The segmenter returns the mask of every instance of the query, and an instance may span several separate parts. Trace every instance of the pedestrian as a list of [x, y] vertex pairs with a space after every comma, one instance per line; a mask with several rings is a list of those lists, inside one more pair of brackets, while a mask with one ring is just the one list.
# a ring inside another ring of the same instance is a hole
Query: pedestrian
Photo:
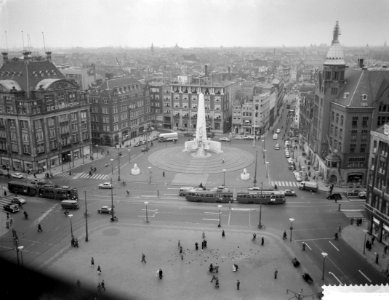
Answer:
[[184, 253], [183, 252], [183, 249], [181, 245], [179, 249], [180, 254]]
[[104, 290], [107, 290], [105, 288], [105, 284], [104, 280], [102, 280], [101, 285], [102, 290], [106, 291]]
[[237, 280], [236, 285], [237, 290], [241, 289], [240, 288], [240, 282], [241, 281]]
[[180, 249], [181, 246], [180, 241], [179, 239], [178, 241], [178, 248]]
[[222, 164], [224, 164], [224, 159], [222, 159]]
[[253, 237], [252, 240], [255, 241], [256, 239], [256, 233], [253, 233]]
[[306, 247], [306, 245], [304, 241], [302, 244], [302, 251], [305, 251]]
[[7, 193], [5, 189], [4, 192], [4, 196], [7, 196]]
[[373, 235], [371, 239], [371, 245], [373, 246], [375, 240], [375, 236]]
[[98, 293], [101, 293], [101, 283], [98, 283], [97, 288]]
[[198, 243], [196, 241], [195, 245], [195, 249], [197, 252], [198, 248]]
[[91, 267], [94, 267], [94, 259], [95, 258], [91, 257]]
[[43, 231], [40, 223], [38, 225], [38, 232], [42, 232]]
[[202, 233], [202, 238], [205, 239], [205, 232]]
[[80, 288], [81, 288], [81, 284], [80, 280], [77, 280], [76, 283], [77, 287]]
[[163, 171], [163, 177], [165, 177], [165, 171]]
[[7, 216], [7, 221], [10, 217], [10, 215], [7, 211], [6, 218]]
[[388, 246], [389, 245], [385, 245], [384, 248], [384, 254], [387, 254]]
[[225, 232], [226, 231], [222, 230], [222, 237], [225, 237]]
[[217, 280], [217, 276], [216, 278], [215, 273], [214, 275], [213, 273], [212, 278], [210, 282], [211, 283], [215, 280]]
[[204, 247], [204, 241], [202, 241], [201, 248], [203, 251]]
[[284, 229], [283, 235], [283, 239], [286, 240], [287, 238], [287, 234], [285, 230]]
[[97, 270], [98, 274], [101, 275], [101, 271], [102, 273], [100, 265], [98, 265]]
[[264, 237], [262, 237], [261, 240], [261, 246], [265, 245], [264, 244]]
[[180, 255], [182, 261], [184, 258], [183, 254], [181, 252], [181, 257]]
[[204, 248], [207, 248], [207, 242], [208, 241], [204, 240]]
[[341, 233], [342, 229], [341, 225], [339, 225], [338, 232]]
[[378, 264], [379, 259], [379, 255], [376, 251], [375, 253], [375, 263]]
[[142, 257], [141, 261], [142, 263], [146, 263], [145, 255], [146, 254], [142, 253]]
[[274, 279], [277, 279], [278, 274], [278, 270], [276, 269], [275, 268], [274, 275]]

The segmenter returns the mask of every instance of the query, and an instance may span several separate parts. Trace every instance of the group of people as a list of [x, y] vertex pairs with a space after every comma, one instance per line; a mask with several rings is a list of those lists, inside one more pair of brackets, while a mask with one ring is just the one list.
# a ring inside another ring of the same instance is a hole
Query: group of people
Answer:
[[93, 176], [91, 175], [97, 171], [97, 168], [92, 166], [90, 167], [89, 176]]

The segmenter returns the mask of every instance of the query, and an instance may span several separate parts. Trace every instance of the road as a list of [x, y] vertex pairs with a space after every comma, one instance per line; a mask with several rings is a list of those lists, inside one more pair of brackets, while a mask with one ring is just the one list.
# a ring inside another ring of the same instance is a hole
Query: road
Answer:
[[[216, 204], [190, 203], [178, 196], [178, 187], [169, 184], [173, 174], [154, 174], [152, 184], [148, 183], [147, 176], [134, 179], [129, 173], [135, 161], [139, 165], [147, 165], [147, 154], [141, 153], [139, 148], [132, 148], [130, 154], [126, 148], [120, 150], [112, 150], [110, 155], [73, 170], [71, 176], [67, 173], [52, 180], [58, 184], [78, 187], [81, 206], [79, 210], [73, 212], [73, 218], [66, 217], [59, 204], [53, 200], [25, 197], [28, 202], [25, 207], [30, 217], [25, 221], [21, 213], [14, 215], [14, 227], [19, 237], [19, 244], [24, 246], [23, 257], [26, 264], [39, 268], [47, 264], [70, 245], [71, 229], [75, 236], [85, 236], [84, 199], [86, 194], [88, 210], [88, 225], [89, 231], [109, 223], [109, 216], [97, 214], [97, 209], [104, 205], [111, 206], [111, 190], [98, 190], [98, 183], [109, 181], [112, 175], [114, 184], [113, 197], [115, 212], [120, 222], [131, 224], [143, 224], [146, 217], [146, 201], [148, 218], [153, 223], [181, 226], [197, 226], [214, 228], [220, 222], [224, 228], [240, 230], [256, 230], [259, 222], [259, 207], [254, 205], [242, 205], [236, 204], [224, 205], [220, 211]], [[363, 201], [352, 201], [345, 199], [336, 203], [325, 199], [325, 194], [301, 191], [296, 188], [294, 176], [287, 168], [287, 163], [282, 150], [276, 151], [272, 149], [273, 142], [270, 134], [264, 143], [257, 142], [256, 147], [259, 151], [266, 145], [266, 158], [258, 156], [258, 182], [277, 181], [285, 183], [284, 188], [294, 188], [298, 197], [289, 197], [286, 204], [281, 206], [261, 206], [261, 222], [265, 227], [265, 231], [281, 238], [283, 231], [287, 230], [288, 238], [285, 242], [297, 251], [301, 251], [300, 256], [312, 263], [307, 268], [314, 274], [321, 274], [323, 263], [322, 251], [328, 253], [325, 262], [325, 282], [331, 284], [350, 284], [381, 283], [385, 282], [385, 278], [364, 260], [361, 254], [350, 248], [342, 239], [335, 241], [333, 237], [338, 228], [349, 224], [349, 220], [343, 212], [338, 211], [338, 205], [342, 204], [342, 210], [355, 211], [363, 209]], [[11, 232], [1, 238], [0, 248], [3, 255], [15, 259], [16, 255]], [[240, 147], [255, 152], [252, 141], [234, 141], [234, 147]], [[227, 175], [227, 183], [235, 180], [235, 175]], [[43, 233], [37, 232], [37, 223], [42, 223]], [[97, 171], [89, 176], [90, 166], [96, 167]], [[302, 252], [301, 247], [303, 241], [307, 244], [306, 252]], [[269, 161], [269, 171], [266, 175], [265, 161]], [[117, 180], [119, 165], [121, 173], [121, 181]], [[289, 218], [294, 218], [291, 232]], [[154, 143], [154, 149], [165, 145]], [[123, 153], [119, 164], [118, 151]], [[130, 198], [126, 194], [126, 190], [130, 190]], [[4, 185], [7, 180], [1, 179]], [[115, 159], [111, 166], [111, 158]], [[292, 241], [289, 240], [292, 232]], [[126, 185], [121, 185], [124, 180]]]

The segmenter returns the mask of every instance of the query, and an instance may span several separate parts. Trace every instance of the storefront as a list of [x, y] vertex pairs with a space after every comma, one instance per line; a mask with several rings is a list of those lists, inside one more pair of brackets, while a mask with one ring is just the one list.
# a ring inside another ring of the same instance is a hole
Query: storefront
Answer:
[[373, 218], [372, 226], [371, 230], [371, 234], [376, 237], [377, 240], [379, 240], [380, 232], [380, 225], [381, 221], [374, 217]]
[[389, 246], [389, 226], [385, 224], [383, 224], [382, 231], [382, 243], [388, 246]]

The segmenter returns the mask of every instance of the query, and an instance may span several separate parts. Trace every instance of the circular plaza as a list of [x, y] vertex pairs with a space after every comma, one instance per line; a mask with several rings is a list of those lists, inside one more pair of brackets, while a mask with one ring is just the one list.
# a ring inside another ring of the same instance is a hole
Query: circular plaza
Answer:
[[209, 156], [205, 157], [195, 157], [188, 152], [184, 152], [182, 145], [179, 146], [169, 147], [158, 150], [150, 154], [148, 158], [149, 162], [160, 169], [179, 173], [200, 174], [208, 173], [209, 174], [220, 173], [221, 168], [231, 171], [242, 170], [254, 163], [255, 157], [250, 153], [244, 150], [232, 147], [224, 146], [222, 147], [223, 153], [217, 154], [213, 153]]

